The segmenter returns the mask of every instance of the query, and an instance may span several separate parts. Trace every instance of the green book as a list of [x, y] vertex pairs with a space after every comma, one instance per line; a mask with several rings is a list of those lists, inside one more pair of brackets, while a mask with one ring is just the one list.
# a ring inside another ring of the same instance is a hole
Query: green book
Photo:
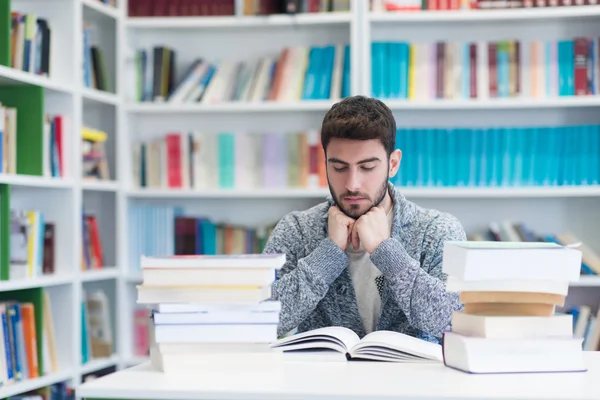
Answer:
[[0, 280], [4, 281], [9, 280], [10, 260], [10, 185], [5, 184], [0, 184]]
[[11, 1], [7, 0], [1, 0], [0, 3], [0, 65], [10, 67], [11, 41], [11, 28], [12, 24], [11, 11]]
[[17, 173], [20, 174], [42, 176], [43, 172], [44, 112], [44, 88], [36, 86], [5, 86], [0, 88], [0, 103], [5, 106], [17, 108], [17, 141], [16, 145], [17, 161]]

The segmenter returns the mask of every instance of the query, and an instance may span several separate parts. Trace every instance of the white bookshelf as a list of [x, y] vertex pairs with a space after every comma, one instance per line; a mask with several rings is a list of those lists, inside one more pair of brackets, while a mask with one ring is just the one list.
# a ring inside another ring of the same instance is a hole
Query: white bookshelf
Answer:
[[[304, 209], [323, 201], [329, 193], [327, 189], [193, 190], [136, 189], [132, 184], [131, 147], [135, 140], [159, 136], [171, 131], [269, 130], [290, 132], [318, 127], [331, 101], [244, 103], [174, 106], [170, 104], [130, 103], [126, 97], [128, 49], [161, 44], [177, 49], [177, 80], [194, 57], [201, 55], [213, 60], [224, 57], [242, 58], [265, 53], [277, 54], [284, 46], [345, 42], [351, 44], [351, 94], [370, 94], [370, 40], [417, 40], [514, 37], [521, 38], [572, 36], [583, 33], [600, 37], [600, 6], [473, 12], [450, 12], [391, 14], [368, 12], [366, 1], [352, 0], [352, 12], [318, 15], [244, 17], [238, 7], [235, 17], [127, 18], [127, 0], [120, 0], [116, 10], [92, 0], [13, 0], [14, 7], [49, 18], [53, 28], [55, 48], [52, 67], [56, 74], [50, 79], [0, 66], [0, 85], [34, 85], [44, 87], [48, 111], [69, 116], [68, 178], [58, 179], [0, 174], [0, 183], [12, 184], [13, 204], [41, 209], [58, 224], [56, 275], [21, 281], [0, 282], [0, 292], [40, 287], [49, 291], [54, 307], [65, 306], [55, 314], [60, 356], [60, 372], [0, 389], [0, 395], [5, 397], [66, 380], [78, 385], [84, 374], [114, 365], [120, 368], [145, 362], [146, 358], [133, 355], [133, 309], [141, 274], [128, 266], [128, 204], [167, 204], [183, 206], [190, 215], [209, 215], [219, 221], [236, 221], [250, 225], [274, 222], [289, 211]], [[456, 214], [468, 231], [480, 229], [492, 219], [523, 219], [539, 231], [556, 232], [572, 227], [593, 248], [600, 251], [600, 187], [404, 188], [405, 197], [420, 204]], [[599, 123], [600, 97], [545, 99], [511, 99], [476, 101], [387, 101], [400, 126], [503, 125]], [[81, 365], [80, 308], [83, 289], [99, 287], [110, 293], [116, 354]], [[82, 86], [81, 30], [85, 20], [96, 24], [99, 43], [108, 51], [109, 74], [114, 77], [115, 93], [106, 93]], [[91, 182], [80, 179], [81, 172], [79, 131], [84, 123], [109, 131], [111, 182]], [[80, 211], [83, 203], [102, 218], [103, 239], [108, 267], [100, 271], [80, 271]], [[571, 286], [570, 302], [600, 303], [600, 277], [585, 277]]]
[[[406, 40], [410, 41], [523, 39], [573, 37], [577, 35], [600, 36], [600, 6], [542, 8], [478, 11], [450, 11], [393, 13], [369, 12], [368, 1], [353, 0], [351, 13], [335, 13], [257, 17], [242, 17], [240, 1], [236, 2], [236, 15], [229, 17], [142, 17], [124, 18], [125, 42], [132, 48], [148, 48], [154, 44], [166, 45], [176, 49], [179, 75], [197, 55], [210, 60], [225, 58], [243, 59], [256, 54], [277, 54], [284, 46], [311, 45], [340, 42], [349, 43], [351, 48], [351, 93], [371, 95], [371, 40]], [[571, 228], [588, 244], [600, 252], [600, 186], [582, 187], [497, 187], [485, 188], [459, 187], [403, 188], [404, 196], [423, 206], [450, 212], [459, 218], [467, 231], [479, 231], [491, 220], [515, 219], [525, 221], [537, 231], [552, 233]], [[137, 140], [162, 136], [168, 132], [183, 132], [201, 129], [206, 131], [267, 130], [288, 132], [319, 127], [323, 116], [333, 102], [327, 100], [292, 103], [261, 102], [257, 103], [234, 102], [210, 105], [199, 104], [131, 103], [124, 92], [122, 132], [128, 132], [121, 164], [131, 165], [131, 144]], [[600, 96], [566, 98], [409, 101], [385, 100], [394, 113], [398, 126], [502, 126], [555, 125], [577, 123], [599, 123]], [[223, 189], [193, 190], [141, 189], [132, 186], [131, 177], [128, 173], [122, 183], [128, 204], [165, 204], [181, 206], [191, 215], [207, 215], [218, 221], [254, 225], [277, 221], [285, 212], [304, 209], [323, 201], [329, 193], [327, 189]], [[580, 282], [573, 283], [568, 303], [588, 302], [593, 306], [600, 304], [600, 278], [583, 276]], [[122, 322], [131, 316], [141, 275], [136, 271], [127, 271], [125, 277], [128, 303]], [[141, 360], [131, 355], [130, 340], [124, 344], [123, 359], [129, 364]], [[120, 240], [122, 263], [127, 264], [127, 245]], [[123, 337], [132, 337], [131, 323], [124, 323]], [[119, 65], [126, 69], [128, 53], [124, 53]]]
[[[11, 185], [11, 207], [41, 210], [47, 219], [55, 223], [57, 229], [55, 239], [55, 274], [26, 279], [16, 279], [0, 282], [0, 292], [9, 292], [42, 287], [50, 296], [58, 357], [58, 371], [33, 379], [29, 379], [0, 388], [0, 396], [4, 398], [65, 381], [76, 387], [85, 375], [113, 366], [120, 367], [119, 340], [116, 330], [120, 322], [116, 310], [116, 297], [114, 293], [125, 266], [117, 264], [115, 231], [117, 214], [115, 206], [120, 189], [117, 176], [113, 182], [88, 182], [81, 179], [80, 131], [84, 123], [108, 120], [115, 128], [106, 128], [111, 134], [110, 140], [115, 140], [117, 133], [116, 117], [122, 103], [118, 93], [107, 93], [84, 87], [81, 68], [82, 60], [81, 30], [84, 21], [91, 21], [98, 25], [98, 34], [111, 36], [122, 23], [122, 8], [114, 9], [92, 0], [47, 0], [41, 1], [11, 0], [11, 10], [33, 13], [48, 20], [52, 33], [51, 77], [44, 77], [6, 67], [0, 65], [0, 85], [25, 85], [38, 86], [44, 89], [45, 112], [64, 116], [66, 178], [58, 178], [5, 174], [0, 174], [0, 183]], [[84, 289], [93, 287], [102, 288], [107, 287], [111, 296], [115, 351], [111, 357], [92, 360], [84, 365], [81, 361], [81, 303]], [[81, 271], [81, 205], [89, 200], [98, 214], [102, 231], [111, 230], [103, 233], [105, 256], [113, 267], [95, 271]], [[116, 68], [116, 52], [113, 48], [113, 56], [107, 55], [108, 63], [112, 58], [112, 75]], [[114, 162], [110, 171], [115, 178], [116, 166]]]

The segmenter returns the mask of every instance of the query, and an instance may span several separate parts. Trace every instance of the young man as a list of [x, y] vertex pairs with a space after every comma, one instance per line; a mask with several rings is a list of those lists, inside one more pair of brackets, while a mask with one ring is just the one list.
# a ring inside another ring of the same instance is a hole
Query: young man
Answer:
[[398, 172], [402, 153], [395, 148], [396, 126], [392, 113], [385, 104], [375, 99], [358, 96], [345, 99], [334, 105], [324, 118], [321, 129], [322, 143], [325, 152], [327, 177], [331, 194], [327, 201], [304, 211], [289, 213], [280, 220], [266, 244], [265, 253], [285, 253], [288, 259], [272, 288], [273, 299], [283, 302], [278, 333], [284, 334], [296, 328], [303, 331], [329, 326], [342, 326], [352, 329], [361, 337], [375, 330], [391, 330], [433, 341], [439, 340], [444, 330], [450, 326], [452, 311], [460, 309], [458, 294], [445, 291], [445, 276], [442, 272], [443, 243], [448, 240], [466, 240], [465, 232], [456, 218], [446, 213], [420, 207], [405, 199], [399, 190], [387, 181]]

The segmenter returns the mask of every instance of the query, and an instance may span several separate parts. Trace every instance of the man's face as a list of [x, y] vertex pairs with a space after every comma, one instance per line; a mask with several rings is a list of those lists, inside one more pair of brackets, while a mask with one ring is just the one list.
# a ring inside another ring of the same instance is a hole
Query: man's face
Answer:
[[389, 175], [395, 175], [399, 163], [400, 151], [394, 151], [389, 161], [385, 150], [380, 140], [376, 139], [363, 141], [332, 138], [328, 144], [326, 153], [327, 159], [327, 174], [330, 191], [339, 208], [350, 217], [356, 219], [367, 212], [374, 206], [378, 205], [385, 197]]

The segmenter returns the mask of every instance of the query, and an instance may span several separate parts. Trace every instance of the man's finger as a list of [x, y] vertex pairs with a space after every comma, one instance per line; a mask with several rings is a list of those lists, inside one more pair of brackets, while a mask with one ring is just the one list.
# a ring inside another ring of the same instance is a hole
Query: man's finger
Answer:
[[354, 250], [358, 250], [360, 246], [360, 240], [358, 232], [358, 229], [356, 229], [356, 224], [355, 224], [352, 231], [352, 242]]

